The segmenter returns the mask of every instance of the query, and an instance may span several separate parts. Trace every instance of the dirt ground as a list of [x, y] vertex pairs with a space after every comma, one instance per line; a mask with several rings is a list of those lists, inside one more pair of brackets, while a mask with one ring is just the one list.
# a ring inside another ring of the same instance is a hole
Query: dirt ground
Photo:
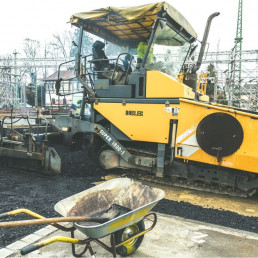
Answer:
[[[54, 205], [60, 200], [79, 192], [94, 186], [96, 182], [102, 181], [104, 177], [107, 173], [96, 165], [88, 156], [86, 151], [77, 151], [71, 152], [58, 145], [57, 149], [62, 159], [62, 174], [54, 177], [47, 177], [0, 167], [0, 195], [1, 199], [0, 206], [0, 213], [7, 212], [19, 208], [25, 208], [30, 209], [46, 217], [59, 216], [54, 210]], [[232, 212], [205, 208], [184, 202], [177, 202], [164, 199], [158, 204], [154, 210], [162, 213], [174, 215], [186, 218], [225, 226], [249, 231], [258, 233], [258, 218], [242, 216]], [[29, 234], [43, 226], [32, 226], [30, 227], [20, 227], [16, 228], [0, 229], [0, 248], [5, 246]], [[26, 215], [17, 215], [11, 220], [26, 219], [31, 218]]]

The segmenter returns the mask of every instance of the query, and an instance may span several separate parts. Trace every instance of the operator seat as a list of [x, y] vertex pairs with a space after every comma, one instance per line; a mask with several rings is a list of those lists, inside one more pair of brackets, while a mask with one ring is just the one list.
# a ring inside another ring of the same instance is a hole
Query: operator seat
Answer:
[[129, 54], [126, 54], [125, 58], [122, 60], [123, 64], [122, 68], [126, 73], [128, 69], [128, 74], [131, 74], [132, 70], [132, 68], [130, 64], [132, 58], [133, 60], [133, 57]]
[[[127, 85], [128, 83], [128, 78], [129, 76], [132, 72], [131, 61], [133, 60], [133, 56], [129, 54], [126, 54], [125, 57], [120, 59], [122, 61], [122, 65], [118, 64], [120, 65], [115, 66], [114, 71], [115, 69], [115, 75], [113, 79], [113, 84], [118, 85]], [[120, 54], [119, 56], [123, 55], [124, 54]], [[119, 60], [119, 57], [118, 58]]]

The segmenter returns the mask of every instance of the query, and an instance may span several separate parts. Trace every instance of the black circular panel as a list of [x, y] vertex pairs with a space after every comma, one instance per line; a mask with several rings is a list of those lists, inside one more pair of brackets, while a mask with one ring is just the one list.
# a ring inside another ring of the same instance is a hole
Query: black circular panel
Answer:
[[220, 157], [227, 156], [233, 154], [241, 145], [243, 141], [243, 130], [241, 125], [236, 118], [228, 114], [219, 112], [215, 113], [209, 115], [202, 119], [198, 126], [196, 131], [196, 135], [197, 141], [202, 150], [209, 154], [213, 156]]

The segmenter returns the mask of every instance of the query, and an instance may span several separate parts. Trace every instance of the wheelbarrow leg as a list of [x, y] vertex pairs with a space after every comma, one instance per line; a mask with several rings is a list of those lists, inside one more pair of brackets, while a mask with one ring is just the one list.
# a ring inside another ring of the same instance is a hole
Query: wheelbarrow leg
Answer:
[[89, 244], [87, 244], [88, 249], [89, 247], [89, 251], [92, 257], [95, 258], [95, 254], [92, 248], [90, 242]]
[[[72, 244], [72, 253], [74, 257], [80, 257], [87, 251], [89, 246], [88, 243], [85, 243], [85, 247], [81, 253], [76, 253], [75, 246], [75, 244]], [[74, 231], [76, 230], [71, 230], [71, 237], [74, 238]], [[92, 251], [92, 248], [91, 249]]]
[[72, 253], [74, 257], [81, 257], [88, 249], [88, 244], [85, 245], [85, 247], [81, 253], [76, 253], [75, 248], [75, 244], [72, 244]]
[[113, 257], [116, 257], [116, 249], [115, 236], [113, 232], [111, 235], [112, 250], [113, 252]]
[[75, 244], [72, 244], [72, 253], [74, 257], [81, 257], [85, 252], [86, 254], [86, 252], [88, 249], [90, 253], [93, 258], [95, 258], [95, 253], [92, 248], [90, 243], [87, 243], [85, 246], [84, 250], [80, 253], [76, 253], [75, 248]]

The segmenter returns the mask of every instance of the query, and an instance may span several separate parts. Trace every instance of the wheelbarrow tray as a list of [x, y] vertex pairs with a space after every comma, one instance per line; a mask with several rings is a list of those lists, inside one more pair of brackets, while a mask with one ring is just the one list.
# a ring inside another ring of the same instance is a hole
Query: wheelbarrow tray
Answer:
[[129, 226], [138, 222], [157, 204], [157, 202], [164, 198], [165, 194], [164, 191], [156, 188], [145, 185], [137, 181], [127, 178], [116, 178], [118, 179], [113, 179], [81, 192], [60, 201], [54, 207], [57, 212], [63, 216], [90, 216], [94, 217], [96, 213], [106, 210], [114, 204], [130, 209], [128, 212], [101, 224], [95, 223], [74, 223], [75, 227], [90, 238], [101, 238], [114, 232]]

